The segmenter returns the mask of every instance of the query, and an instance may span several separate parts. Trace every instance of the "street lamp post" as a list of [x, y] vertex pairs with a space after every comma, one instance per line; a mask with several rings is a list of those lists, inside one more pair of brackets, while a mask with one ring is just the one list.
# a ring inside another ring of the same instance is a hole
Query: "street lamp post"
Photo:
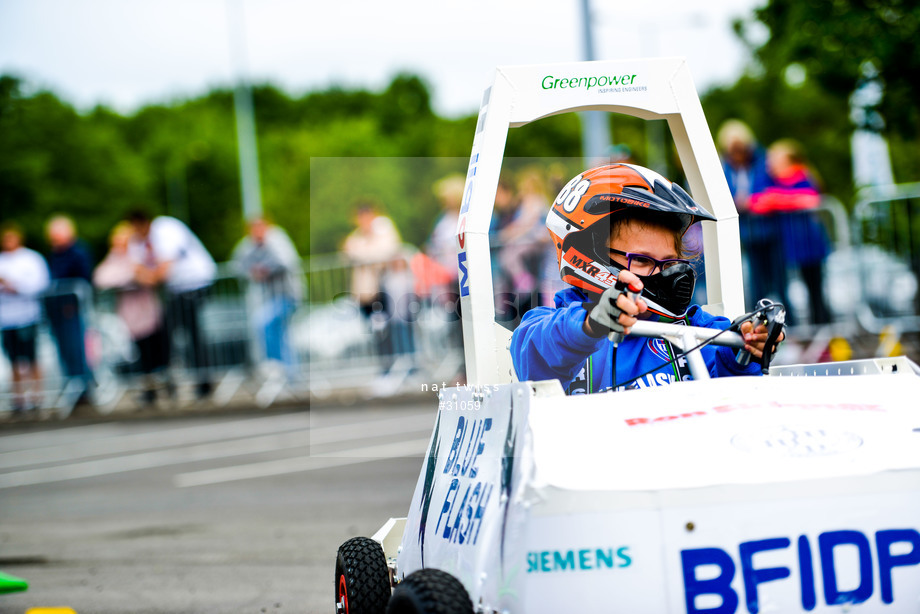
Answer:
[[262, 208], [255, 122], [251, 88], [248, 82], [248, 74], [246, 60], [245, 27], [242, 0], [226, 0], [231, 60], [236, 74], [236, 83], [234, 89], [234, 99], [243, 214], [245, 221], [262, 215]]
[[[609, 117], [607, 113], [600, 111], [586, 111], [580, 113], [582, 124], [582, 152], [587, 166], [593, 166], [602, 158], [608, 158], [610, 151]], [[588, 61], [596, 61], [592, 30], [590, 0], [581, 0], [581, 6], [584, 46], [583, 51], [584, 59]]]

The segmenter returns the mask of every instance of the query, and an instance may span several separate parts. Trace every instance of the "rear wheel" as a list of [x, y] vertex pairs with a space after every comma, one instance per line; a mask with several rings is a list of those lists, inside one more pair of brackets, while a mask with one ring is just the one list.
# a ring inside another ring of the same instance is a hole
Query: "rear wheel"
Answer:
[[385, 614], [473, 614], [473, 607], [467, 591], [460, 581], [450, 574], [436, 569], [422, 569], [412, 573], [396, 586]]
[[370, 538], [356, 537], [345, 542], [339, 547], [336, 560], [335, 581], [336, 614], [384, 614], [390, 595], [389, 573], [384, 553], [380, 544]]

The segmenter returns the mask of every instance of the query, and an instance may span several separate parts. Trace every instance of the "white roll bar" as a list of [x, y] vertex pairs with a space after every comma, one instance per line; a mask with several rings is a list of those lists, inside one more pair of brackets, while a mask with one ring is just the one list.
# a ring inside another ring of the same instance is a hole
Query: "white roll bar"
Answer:
[[710, 379], [709, 373], [702, 355], [696, 348], [701, 344], [707, 341], [714, 345], [732, 347], [743, 349], [745, 344], [741, 335], [732, 331], [724, 331], [717, 329], [657, 322], [640, 321], [631, 327], [631, 335], [664, 339], [668, 341], [676, 348], [684, 353], [694, 380]]
[[686, 61], [680, 57], [651, 59], [498, 67], [492, 87], [485, 91], [476, 128], [457, 233], [458, 259], [467, 380], [470, 385], [487, 385], [513, 381], [507, 367], [507, 331], [496, 324], [488, 234], [508, 130], [559, 113], [598, 110], [667, 121], [694, 199], [717, 218], [717, 222], [703, 222], [708, 300], [707, 312], [731, 317], [743, 313], [742, 267], [737, 214]]

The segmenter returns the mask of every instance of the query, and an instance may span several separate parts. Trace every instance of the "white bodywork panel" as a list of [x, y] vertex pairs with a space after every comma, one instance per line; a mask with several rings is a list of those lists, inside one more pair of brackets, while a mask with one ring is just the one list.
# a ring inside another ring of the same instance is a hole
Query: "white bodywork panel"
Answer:
[[465, 194], [458, 224], [457, 238], [467, 382], [476, 386], [512, 381], [505, 367], [504, 345], [496, 339], [494, 293], [492, 284], [488, 233], [508, 130], [559, 113], [592, 110], [608, 111], [649, 119], [667, 119], [693, 198], [717, 218], [717, 222], [703, 222], [708, 301], [707, 310], [714, 314], [734, 317], [744, 312], [740, 244], [736, 211], [686, 61], [680, 58], [651, 59], [498, 67], [493, 84], [485, 93], [479, 115], [466, 182]]
[[850, 601], [851, 612], [916, 612], [920, 602], [920, 416], [916, 404], [920, 382], [917, 376], [870, 375], [833, 377], [734, 378], [693, 382], [634, 391], [566, 397], [557, 383], [517, 384], [443, 390], [435, 432], [412, 501], [396, 567], [400, 578], [423, 566], [444, 569], [463, 581], [479, 610], [529, 614], [569, 612], [745, 613], [752, 602], [763, 612], [841, 612], [841, 606], [826, 601]]

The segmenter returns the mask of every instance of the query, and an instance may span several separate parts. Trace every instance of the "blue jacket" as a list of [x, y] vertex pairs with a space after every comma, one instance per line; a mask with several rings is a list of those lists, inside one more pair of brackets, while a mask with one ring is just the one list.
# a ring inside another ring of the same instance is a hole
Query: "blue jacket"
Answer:
[[766, 165], [766, 153], [764, 149], [760, 147], [755, 147], [752, 158], [749, 166], [740, 170], [734, 167], [724, 158], [721, 161], [723, 170], [731, 193], [733, 197], [737, 196], [738, 186], [738, 178], [741, 173], [748, 173], [749, 188], [749, 195], [763, 190], [769, 184], [770, 180]]
[[[558, 379], [569, 395], [606, 391], [612, 389], [613, 344], [605, 337], [596, 340], [581, 329], [587, 315], [583, 304], [587, 299], [585, 294], [573, 288], [568, 288], [555, 294], [555, 308], [537, 307], [527, 312], [513, 334], [510, 348], [516, 374], [520, 381]], [[669, 342], [659, 339], [626, 336], [616, 350], [616, 388], [640, 388], [663, 385], [692, 378], [685, 360], [680, 359], [671, 365], [664, 365], [676, 355]], [[702, 349], [702, 355], [712, 377], [739, 375], [761, 375], [760, 366], [753, 361], [746, 367], [738, 366], [733, 348], [708, 345]], [[688, 325], [710, 328], [727, 329], [730, 323], [729, 319], [708, 314], [697, 305], [693, 305], [684, 319]], [[653, 373], [632, 381], [637, 377], [649, 371]]]
[[88, 250], [84, 244], [79, 240], [60, 251], [52, 251], [49, 258], [49, 268], [52, 280], [79, 278], [91, 283], [93, 270], [92, 261]]

